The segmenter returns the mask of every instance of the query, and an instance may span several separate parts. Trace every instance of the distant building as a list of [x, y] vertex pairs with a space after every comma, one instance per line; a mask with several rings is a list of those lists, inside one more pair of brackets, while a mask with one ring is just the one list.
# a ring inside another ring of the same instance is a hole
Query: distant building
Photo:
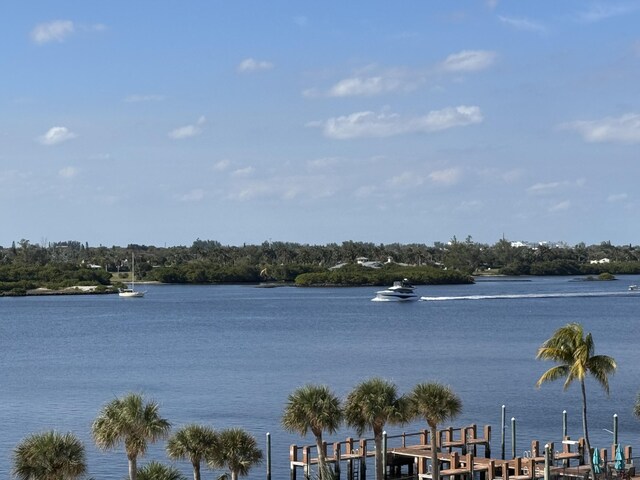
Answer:
[[599, 260], [592, 260], [591, 259], [590, 264], [606, 264], [610, 263], [610, 259], [608, 258], [603, 258]]

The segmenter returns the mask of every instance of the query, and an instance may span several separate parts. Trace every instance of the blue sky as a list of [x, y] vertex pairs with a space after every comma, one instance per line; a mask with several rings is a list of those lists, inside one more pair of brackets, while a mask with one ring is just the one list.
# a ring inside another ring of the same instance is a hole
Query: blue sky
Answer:
[[383, 243], [427, 243], [465, 237], [492, 244], [504, 236], [509, 240], [640, 244], [640, 1], [331, 1], [118, 1], [33, 1], [1, 3], [0, 83], [0, 246], [25, 238], [34, 243], [75, 240], [95, 245], [190, 245], [197, 237], [234, 245], [272, 240], [319, 244], [349, 240]]

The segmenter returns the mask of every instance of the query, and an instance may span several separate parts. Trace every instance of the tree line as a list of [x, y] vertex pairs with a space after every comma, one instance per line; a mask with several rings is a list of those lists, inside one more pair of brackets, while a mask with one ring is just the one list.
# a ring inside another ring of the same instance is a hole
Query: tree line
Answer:
[[[370, 285], [388, 284], [392, 275], [401, 275], [417, 283], [467, 283], [469, 275], [486, 274], [527, 275], [573, 275], [640, 274], [640, 247], [631, 245], [615, 246], [608, 242], [588, 246], [583, 243], [572, 246], [557, 244], [524, 245], [501, 239], [492, 245], [475, 242], [469, 237], [460, 241], [454, 236], [448, 243], [436, 242], [432, 245], [420, 244], [379, 244], [349, 241], [319, 245], [266, 241], [258, 245], [229, 246], [213, 240], [195, 240], [191, 246], [162, 247], [132, 244], [122, 247], [90, 246], [77, 241], [32, 243], [24, 239], [7, 247], [0, 247], [0, 291], [24, 291], [35, 286], [76, 284], [107, 285], [109, 275], [117, 281], [125, 282], [130, 278], [131, 256], [136, 258], [136, 280], [175, 283], [297, 282], [301, 285], [321, 284]], [[377, 262], [388, 269], [377, 272], [356, 266], [363, 258]], [[405, 275], [399, 270], [392, 270], [391, 265], [412, 269]], [[339, 270], [331, 268], [344, 263], [353, 267]]]

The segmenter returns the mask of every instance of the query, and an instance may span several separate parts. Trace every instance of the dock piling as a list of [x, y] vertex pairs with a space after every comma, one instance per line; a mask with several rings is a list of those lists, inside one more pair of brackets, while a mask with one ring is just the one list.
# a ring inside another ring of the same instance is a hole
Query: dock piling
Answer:
[[506, 406], [502, 404], [501, 417], [501, 459], [504, 460], [505, 458], [505, 432], [506, 424], [505, 426], [506, 412]]
[[512, 458], [516, 458], [516, 421], [515, 417], [511, 417], [511, 424], [512, 430], [511, 434], [512, 452]]

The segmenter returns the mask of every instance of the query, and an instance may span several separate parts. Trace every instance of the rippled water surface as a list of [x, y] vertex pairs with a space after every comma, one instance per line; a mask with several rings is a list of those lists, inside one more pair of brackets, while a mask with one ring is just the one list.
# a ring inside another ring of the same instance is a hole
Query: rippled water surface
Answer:
[[[121, 479], [128, 473], [124, 452], [102, 453], [94, 449], [89, 428], [101, 406], [115, 397], [133, 390], [159, 401], [162, 414], [176, 426], [194, 422], [221, 428], [240, 426], [254, 434], [263, 448], [267, 431], [272, 435], [273, 479], [288, 479], [288, 452], [290, 443], [313, 443], [280, 430], [280, 418], [288, 393], [305, 383], [325, 383], [343, 398], [356, 383], [376, 375], [393, 380], [404, 393], [420, 381], [435, 380], [450, 384], [463, 400], [463, 413], [452, 425], [492, 424], [494, 451], [499, 451], [501, 405], [506, 405], [508, 418], [517, 418], [517, 451], [528, 449], [531, 439], [559, 442], [562, 431], [562, 410], [568, 411], [569, 434], [577, 438], [581, 431], [579, 390], [576, 385], [564, 393], [560, 382], [535, 389], [535, 382], [550, 364], [534, 360], [537, 347], [559, 327], [570, 321], [581, 322], [594, 336], [597, 352], [614, 356], [620, 367], [611, 381], [610, 398], [591, 382], [587, 384], [592, 444], [603, 448], [611, 444], [612, 414], [620, 415], [620, 443], [637, 444], [640, 424], [630, 413], [640, 386], [639, 322], [640, 292], [626, 291], [635, 278], [606, 282], [573, 281], [567, 278], [537, 278], [526, 281], [478, 281], [475, 285], [418, 287], [418, 293], [432, 300], [403, 304], [370, 302], [377, 288], [257, 288], [249, 286], [150, 286], [144, 299], [124, 299], [114, 296], [0, 298], [0, 478], [10, 478], [12, 448], [28, 434], [49, 429], [74, 432], [86, 443], [90, 475], [97, 479]], [[167, 462], [162, 445], [155, 445], [139, 463], [153, 459]], [[389, 427], [390, 434], [417, 430], [425, 426], [419, 422], [402, 428]], [[265, 478], [264, 464], [253, 469], [250, 479]], [[327, 441], [342, 440], [354, 432], [345, 429]], [[177, 464], [189, 476], [190, 466]]]

